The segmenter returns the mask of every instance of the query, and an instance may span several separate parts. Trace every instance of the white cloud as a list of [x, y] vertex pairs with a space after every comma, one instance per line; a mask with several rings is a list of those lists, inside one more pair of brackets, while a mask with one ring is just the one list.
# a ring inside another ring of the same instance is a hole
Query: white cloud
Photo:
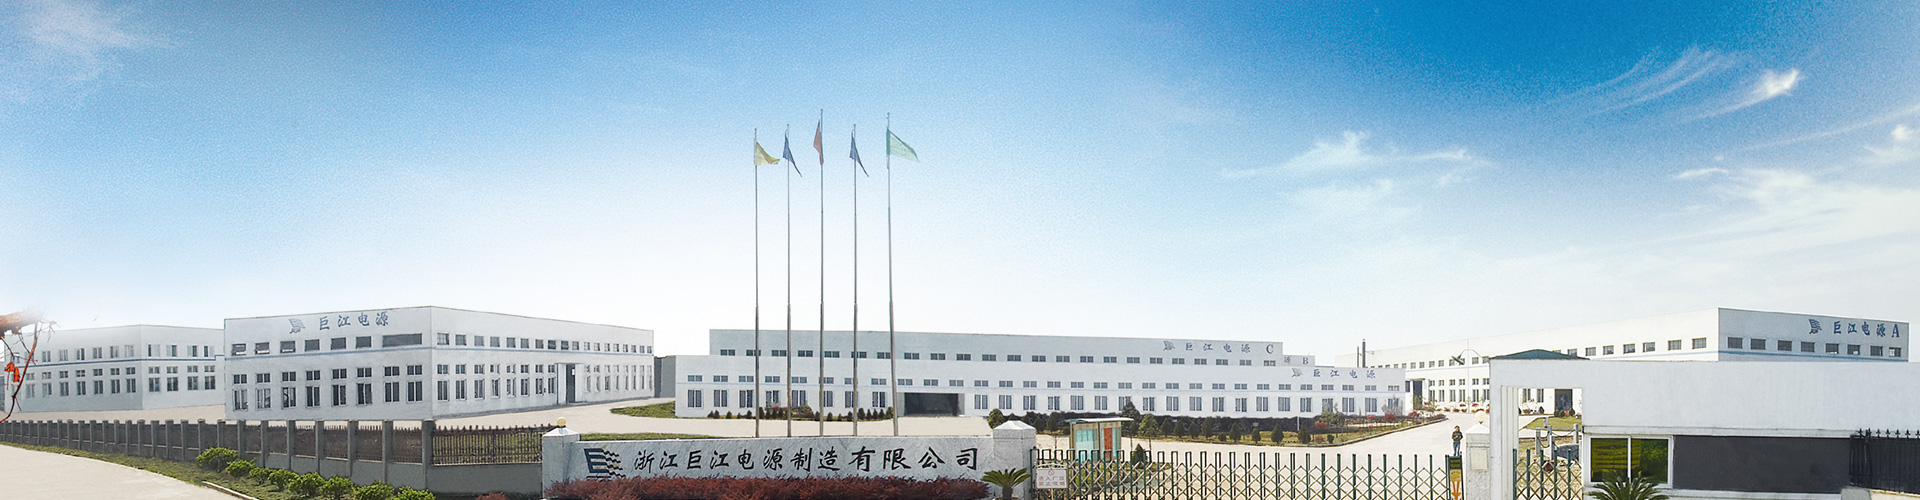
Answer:
[[1916, 144], [1920, 138], [1920, 131], [1903, 124], [1893, 127], [1889, 134], [1889, 142], [1883, 147], [1865, 146], [1873, 154], [1862, 160], [1870, 164], [1886, 164], [1901, 163], [1920, 158], [1920, 144]]
[[1682, 172], [1673, 176], [1674, 180], [1686, 180], [1710, 176], [1717, 174], [1727, 174], [1728, 170], [1717, 168], [1702, 168]]
[[1432, 162], [1455, 163], [1475, 163], [1479, 161], [1462, 147], [1416, 154], [1401, 154], [1391, 148], [1383, 152], [1370, 151], [1365, 144], [1369, 136], [1365, 132], [1345, 131], [1339, 143], [1319, 139], [1312, 148], [1277, 165], [1264, 168], [1224, 172], [1228, 178], [1241, 178], [1284, 173], [1308, 174], [1341, 171], [1360, 171], [1385, 166]]
[[1603, 114], [1643, 104], [1661, 98], [1733, 67], [1737, 61], [1736, 57], [1690, 46], [1680, 56], [1657, 71], [1654, 69], [1658, 64], [1654, 55], [1644, 57], [1626, 72], [1606, 81], [1575, 92], [1562, 100], [1576, 103], [1580, 107], [1590, 109], [1585, 115], [1590, 116]]
[[20, 55], [0, 66], [0, 84], [13, 89], [10, 93], [23, 94], [39, 88], [68, 86], [97, 79], [118, 65], [117, 55], [122, 51], [152, 47], [158, 43], [157, 39], [141, 32], [130, 18], [131, 11], [111, 8], [91, 0], [28, 0], [20, 4], [14, 24], [21, 29], [15, 34]]
[[1722, 115], [1742, 109], [1785, 95], [1795, 87], [1800, 80], [1800, 73], [1798, 69], [1790, 69], [1784, 72], [1778, 72], [1770, 69], [1763, 72], [1752, 86], [1734, 104], [1723, 106], [1716, 110], [1705, 114], [1696, 118], [1705, 118]]
[[1345, 225], [1372, 225], [1403, 220], [1416, 211], [1415, 207], [1391, 204], [1389, 199], [1402, 190], [1393, 179], [1382, 178], [1365, 185], [1347, 185], [1340, 183], [1331, 183], [1323, 186], [1298, 190], [1286, 194], [1285, 199], [1291, 204], [1320, 219]]

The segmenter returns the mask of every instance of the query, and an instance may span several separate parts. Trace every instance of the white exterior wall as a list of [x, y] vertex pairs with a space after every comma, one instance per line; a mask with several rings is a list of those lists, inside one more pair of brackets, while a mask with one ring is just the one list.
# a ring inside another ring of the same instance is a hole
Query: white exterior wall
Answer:
[[34, 412], [155, 409], [221, 404], [224, 384], [218, 347], [222, 331], [215, 329], [138, 325], [134, 326], [62, 330], [40, 340], [35, 360], [23, 378], [17, 412]]
[[[1409, 378], [1424, 381], [1428, 400], [1438, 403], [1483, 402], [1489, 397], [1487, 358], [1540, 348], [1600, 360], [1674, 361], [1908, 361], [1909, 323], [1828, 316], [1718, 308], [1635, 319], [1368, 351], [1366, 365], [1404, 368]], [[1335, 360], [1337, 366], [1358, 366], [1358, 355], [1341, 355]], [[1551, 392], [1545, 402], [1522, 397], [1522, 407], [1543, 408], [1551, 403]], [[1778, 350], [1780, 341], [1793, 342], [1792, 351]], [[1765, 349], [1753, 349], [1752, 339], [1762, 339]], [[1858, 333], [1858, 326], [1872, 327], [1872, 335]], [[1457, 366], [1451, 360], [1459, 355], [1466, 364]], [[1739, 348], [1728, 345], [1735, 337], [1743, 344]], [[1839, 353], [1827, 354], [1828, 344], [1833, 344]], [[1814, 353], [1800, 350], [1811, 342]], [[1860, 354], [1847, 354], [1853, 346], [1858, 346]], [[1669, 349], [1678, 340], [1681, 349]], [[1882, 356], [1872, 355], [1879, 346]]]
[[[543, 408], [573, 403], [588, 403], [649, 397], [653, 391], [652, 331], [647, 330], [434, 307], [389, 309], [226, 320], [225, 343], [230, 373], [237, 377], [223, 380], [230, 386], [223, 399], [230, 419], [422, 419]], [[362, 383], [370, 393], [369, 402], [361, 402]], [[290, 388], [296, 405], [283, 404]], [[389, 401], [389, 383], [393, 389], [396, 401]], [[336, 391], [344, 391], [344, 401], [336, 398]], [[268, 398], [262, 406], [261, 389]]]
[[[676, 369], [676, 414], [692, 417], [716, 412], [741, 414], [751, 409], [739, 399], [740, 391], [753, 391], [756, 359], [761, 382], [756, 399], [765, 400], [767, 391], [788, 391], [787, 380], [796, 380], [790, 390], [804, 393], [809, 407], [834, 413], [846, 413], [845, 392], [854, 391], [860, 408], [882, 408], [890, 402], [882, 395], [881, 407], [874, 405], [874, 392], [888, 392], [887, 380], [910, 382], [897, 387], [900, 393], [959, 394], [961, 414], [983, 416], [997, 408], [1004, 413], [1063, 411], [1118, 413], [1129, 400], [1142, 412], [1164, 415], [1270, 417], [1318, 415], [1328, 398], [1339, 406], [1352, 397], [1356, 414], [1384, 414], [1395, 407], [1405, 411], [1403, 370], [1387, 368], [1362, 369], [1315, 366], [1313, 356], [1286, 355], [1279, 342], [1208, 341], [1202, 340], [1031, 336], [904, 332], [897, 333], [899, 377], [890, 374], [886, 332], [861, 331], [859, 373], [853, 380], [852, 335], [845, 331], [828, 331], [825, 351], [840, 357], [821, 357], [818, 332], [795, 331], [789, 350], [785, 330], [761, 332], [761, 357], [746, 356], [753, 348], [753, 331], [713, 330], [709, 356], [680, 356]], [[837, 393], [833, 406], [821, 406], [822, 379], [820, 368], [824, 360], [827, 392]], [[1179, 410], [1169, 410], [1166, 398], [1180, 398]], [[726, 391], [726, 405], [720, 406], [713, 391]], [[1313, 399], [1312, 410], [1302, 410], [1301, 398]], [[700, 405], [692, 406], [692, 392], [700, 392]], [[782, 406], [792, 401], [792, 394], [783, 392]], [[1278, 398], [1287, 398], [1287, 411], [1281, 411]], [[1365, 410], [1368, 398], [1376, 403], [1375, 411]], [[1050, 408], [1050, 398], [1059, 397], [1059, 408]], [[1267, 411], [1259, 410], [1261, 398], [1267, 399]], [[1202, 408], [1194, 409], [1192, 398], [1199, 398]], [[1074, 397], [1082, 398], [1079, 410], [1073, 406]], [[1224, 410], [1213, 410], [1217, 398]], [[1247, 410], [1236, 410], [1244, 398]]]

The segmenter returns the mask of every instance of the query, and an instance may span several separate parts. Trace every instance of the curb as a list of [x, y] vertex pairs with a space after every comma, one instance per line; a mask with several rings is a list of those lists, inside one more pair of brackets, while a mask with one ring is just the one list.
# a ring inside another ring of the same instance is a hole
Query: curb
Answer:
[[211, 488], [237, 498], [247, 500], [258, 500], [257, 498], [246, 495], [217, 484], [206, 481], [201, 481], [201, 485]]

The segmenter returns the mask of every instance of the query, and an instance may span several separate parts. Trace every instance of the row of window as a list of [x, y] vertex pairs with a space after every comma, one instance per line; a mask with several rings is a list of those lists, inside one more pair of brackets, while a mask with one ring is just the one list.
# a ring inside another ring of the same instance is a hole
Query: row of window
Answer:
[[[1131, 396], [1072, 396], [1044, 396], [1046, 411], [1089, 411], [1088, 402], [1093, 402], [1090, 411], [1117, 411], [1137, 402], [1136, 409], [1143, 412], [1157, 412], [1163, 406], [1167, 412], [1182, 412], [1183, 397], [1187, 411], [1235, 412], [1240, 413], [1263, 412], [1314, 412], [1316, 398], [1265, 397], [1144, 396], [1137, 401]], [[689, 408], [707, 408], [706, 396], [711, 393], [711, 407], [752, 409], [755, 405], [753, 390], [688, 390], [684, 399]], [[1382, 398], [1338, 398], [1318, 398], [1322, 408], [1351, 413], [1364, 409], [1367, 414], [1382, 411]], [[974, 410], [1014, 410], [1015, 395], [973, 394], [972, 401]], [[822, 391], [822, 408], [851, 407], [856, 404], [856, 393], [852, 391]], [[1041, 395], [1020, 395], [1020, 411], [1040, 411]], [[887, 406], [887, 392], [875, 391], [870, 393], [869, 408], [883, 408]], [[793, 406], [807, 406], [809, 391], [795, 390], [788, 393]], [[764, 400], [768, 406], [780, 407], [783, 390], [764, 391]], [[1400, 398], [1384, 398], [1388, 411], [1399, 411]], [[738, 406], [730, 405], [729, 397], [736, 394]]]
[[[140, 358], [133, 344], [111, 346], [40, 351], [37, 361], [46, 362], [56, 362], [130, 358]], [[162, 345], [158, 344], [146, 344], [146, 358], [173, 357], [180, 357], [181, 345], [177, 344]], [[213, 356], [213, 351], [210, 345], [187, 345], [188, 357], [196, 358]]]
[[[1078, 356], [1054, 355], [1051, 360], [1058, 363], [1092, 363], [1119, 364], [1123, 358], [1116, 356]], [[1234, 366], [1253, 366], [1253, 360], [1245, 359], [1240, 360], [1197, 358], [1192, 358], [1192, 365]], [[900, 354], [902, 360], [948, 361], [949, 353], [926, 353], [906, 352]], [[1006, 354], [1003, 359], [1008, 362], [1048, 362], [1050, 357], [1046, 355]], [[1188, 358], [1146, 357], [1145, 364], [1157, 364], [1188, 365]], [[951, 355], [953, 361], [972, 361], [976, 356], [966, 353], [956, 353]], [[766, 350], [769, 357], [788, 357], [789, 351], [781, 349]], [[979, 354], [978, 361], [1000, 361], [1003, 356], [992, 354]], [[811, 350], [794, 350], [794, 357], [812, 358], [816, 352]], [[889, 360], [892, 353], [883, 351], [873, 351], [872, 358]], [[823, 358], [841, 358], [842, 351], [821, 351]], [[739, 350], [733, 349], [719, 349], [719, 356], [736, 356]], [[853, 358], [865, 359], [870, 356], [868, 351], [850, 351]], [[1142, 364], [1143, 357], [1124, 357], [1125, 364]], [[1278, 366], [1278, 362], [1274, 360], [1262, 360], [1262, 366]], [[761, 351], [748, 349], [745, 356], [759, 356]]]
[[[1604, 355], [1625, 354], [1640, 352], [1656, 352], [1659, 346], [1657, 342], [1619, 344], [1617, 352], [1614, 345], [1579, 348], [1571, 348], [1560, 351], [1568, 355], [1591, 357]], [[1491, 358], [1477, 356], [1469, 358], [1458, 358], [1379, 365], [1392, 368], [1417, 369], [1464, 365], [1469, 364], [1486, 364]], [[1666, 351], [1680, 351], [1688, 344], [1685, 340], [1666, 340]], [[1704, 349], [1708, 347], [1708, 339], [1703, 337], [1691, 339], [1691, 349]]]
[[[1727, 337], [1726, 342], [1727, 349], [1768, 350], [1770, 342], [1766, 339], [1755, 338]], [[1777, 340], [1772, 342], [1775, 351], [1794, 352], [1797, 344], [1798, 352], [1815, 353], [1819, 343], [1806, 341]], [[1868, 356], [1898, 358], [1903, 356], [1903, 348], [1895, 346], [1876, 346], [1869, 346]], [[1862, 344], [1845, 344], [1845, 355], [1854, 356], [1862, 355]], [[1824, 343], [1824, 354], [1841, 354], [1842, 343]]]
[[[38, 384], [23, 384], [24, 398], [78, 396], [132, 393], [138, 393], [138, 378], [115, 378], [76, 381], [72, 382], [46, 382]], [[185, 391], [215, 390], [215, 377], [211, 375], [202, 376], [179, 377], [147, 377], [147, 391], [152, 393], [165, 392], [176, 392], [182, 390], [182, 379], [185, 379]]]
[[[75, 378], [84, 378], [88, 376], [90, 369], [77, 369], [75, 370], [52, 370], [26, 373], [23, 377], [25, 381], [61, 379], [65, 379], [71, 376]], [[91, 375], [96, 377], [103, 376], [133, 375], [137, 373], [137, 367], [99, 367], [91, 369]], [[185, 367], [187, 373], [198, 373], [202, 372], [211, 373], [215, 372], [215, 365], [190, 365]], [[164, 374], [176, 374], [181, 373], [181, 366], [164, 366]], [[148, 366], [148, 374], [157, 375], [163, 373], [163, 367], [157, 366]]]
[[[278, 353], [314, 352], [322, 351], [321, 339], [278, 341]], [[381, 347], [399, 347], [422, 344], [422, 334], [413, 334], [381, 335]], [[349, 348], [349, 337], [336, 337], [328, 339], [327, 350], [344, 350]], [[353, 349], [365, 349], [374, 347], [373, 336], [351, 337]], [[252, 346], [252, 353], [258, 355], [274, 353], [274, 342], [254, 342]], [[230, 356], [245, 356], [248, 352], [248, 343], [233, 343], [231, 347]]]
[[[652, 346], [634, 344], [535, 339], [510, 337], [471, 335], [471, 346], [484, 347], [546, 350], [568, 350], [598, 352], [652, 354]], [[437, 333], [436, 345], [459, 346], [469, 346], [469, 336], [464, 334]]]
[[[1185, 383], [1186, 390], [1230, 390], [1256, 390], [1265, 391], [1272, 390], [1289, 391], [1294, 390], [1294, 384], [1198, 383]], [[1087, 382], [1073, 381], [1065, 383], [1065, 388], [1076, 389], [1111, 389], [1129, 390], [1134, 389], [1136, 384], [1132, 382]], [[702, 382], [709, 378], [716, 383], [725, 383], [735, 379], [740, 383], [750, 383], [754, 379], [749, 375], [732, 376], [722, 375], [705, 376], [699, 375], [687, 375], [687, 382]], [[839, 383], [852, 384], [854, 379], [839, 377], [822, 377], [822, 384], [832, 385]], [[970, 385], [964, 379], [946, 379], [944, 385], [948, 387], [966, 387]], [[1160, 389], [1164, 384], [1153, 382], [1142, 382], [1137, 384], [1141, 390]], [[939, 379], [918, 379], [921, 386], [941, 386], [943, 381]], [[992, 386], [1002, 388], [1014, 388], [1014, 380], [999, 380]], [[990, 380], [971, 380], [971, 387], [981, 388], [990, 387]], [[1040, 381], [1020, 381], [1020, 388], [1040, 388]], [[781, 376], [763, 376], [762, 383], [781, 384]], [[1062, 389], [1064, 383], [1060, 381], [1045, 381], [1047, 389]], [[894, 380], [900, 386], [913, 386], [917, 380], [903, 378]], [[1183, 383], [1165, 382], [1164, 387], [1171, 390], [1180, 390]], [[809, 384], [809, 377], [792, 377], [792, 384]], [[885, 378], [871, 378], [870, 385], [878, 386], [888, 384]], [[1335, 384], [1320, 384], [1318, 391], [1334, 391]], [[1299, 391], [1313, 391], [1315, 386], [1311, 384], [1299, 384]], [[1379, 391], [1379, 385], [1364, 385], [1364, 391]], [[1388, 385], [1386, 390], [1390, 392], [1400, 392], [1400, 385]], [[1342, 391], [1354, 391], [1357, 385], [1340, 385]]]

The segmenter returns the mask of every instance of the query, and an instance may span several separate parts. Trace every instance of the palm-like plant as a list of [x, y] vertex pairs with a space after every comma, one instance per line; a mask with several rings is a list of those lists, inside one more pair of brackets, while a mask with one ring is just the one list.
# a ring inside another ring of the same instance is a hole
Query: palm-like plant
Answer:
[[1588, 492], [1589, 496], [1596, 500], [1669, 500], [1668, 495], [1663, 494], [1652, 479], [1641, 477], [1626, 477], [1620, 474], [1611, 474], [1606, 481], [1594, 485], [1595, 491]]
[[1014, 488], [1032, 478], [1029, 469], [1006, 469], [986, 472], [981, 480], [985, 482], [998, 486], [1001, 491], [1000, 500], [1011, 500]]

